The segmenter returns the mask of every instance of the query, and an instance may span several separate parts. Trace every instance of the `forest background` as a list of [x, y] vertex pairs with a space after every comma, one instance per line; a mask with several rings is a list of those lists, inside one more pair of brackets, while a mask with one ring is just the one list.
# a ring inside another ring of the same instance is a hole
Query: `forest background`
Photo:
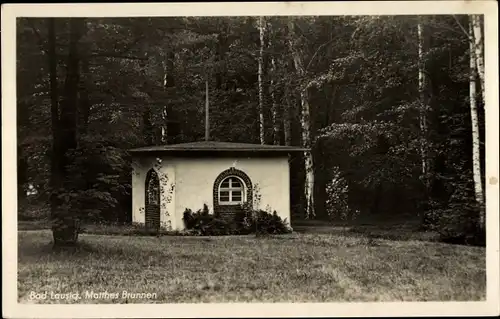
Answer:
[[423, 229], [437, 230], [445, 238], [472, 238], [474, 242], [484, 243], [485, 214], [484, 201], [484, 24], [481, 16], [452, 15], [426, 16], [329, 16], [281, 17], [57, 18], [21, 18], [17, 20], [17, 114], [19, 219], [52, 217], [56, 236], [65, 236], [60, 230], [78, 219], [96, 222], [131, 222], [131, 171], [128, 149], [146, 145], [201, 141], [204, 137], [204, 106], [206, 81], [210, 92], [210, 138], [217, 141], [306, 146], [312, 151], [291, 158], [291, 189], [292, 223], [305, 219], [349, 222], [358, 219], [416, 220]]

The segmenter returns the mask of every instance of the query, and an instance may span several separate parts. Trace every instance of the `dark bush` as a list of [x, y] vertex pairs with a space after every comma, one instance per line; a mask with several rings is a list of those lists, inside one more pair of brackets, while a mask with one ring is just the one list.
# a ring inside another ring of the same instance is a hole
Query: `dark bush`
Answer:
[[204, 208], [195, 212], [187, 208], [184, 212], [183, 220], [186, 228], [191, 234], [207, 236], [230, 235], [240, 234], [241, 235], [255, 233], [260, 235], [265, 234], [273, 235], [278, 234], [290, 233], [291, 229], [286, 222], [279, 217], [275, 211], [271, 214], [262, 210], [244, 210], [235, 216], [233, 220], [229, 220], [221, 219], [209, 213], [208, 208], [205, 204]]
[[290, 233], [292, 230], [286, 221], [281, 219], [275, 210], [272, 214], [263, 210], [244, 210], [235, 216], [235, 226], [238, 234], [248, 234], [255, 233], [261, 235], [270, 234], [268, 235]]
[[231, 227], [230, 223], [224, 220], [216, 218], [214, 215], [210, 214], [208, 208], [205, 203], [203, 209], [193, 213], [191, 209], [187, 208], [184, 212], [183, 217], [185, 228], [193, 234], [198, 235], [206, 236], [229, 235], [233, 233], [233, 227]]
[[485, 231], [478, 225], [479, 208], [464, 206], [445, 209], [436, 212], [442, 216], [439, 218], [437, 230], [440, 235], [440, 240], [447, 243], [467, 245], [485, 246], [486, 240]]
[[480, 218], [481, 212], [484, 212], [485, 206], [481, 207], [475, 199], [474, 190], [474, 186], [469, 177], [472, 173], [469, 171], [465, 170], [451, 184], [448, 190], [450, 195], [446, 200], [431, 200], [427, 206], [427, 211], [423, 220], [423, 226], [427, 230], [438, 232], [440, 241], [454, 244], [484, 246], [486, 241], [485, 232], [484, 228], [480, 224]]
[[256, 232], [258, 234], [267, 234], [271, 235], [278, 234], [290, 233], [291, 231], [290, 227], [288, 227], [287, 223], [278, 216], [276, 210], [271, 214], [267, 212], [262, 210], [258, 210], [255, 214], [256, 219], [254, 221]]
[[196, 219], [192, 210], [187, 208], [186, 208], [183, 214], [183, 221], [186, 229], [193, 229], [196, 221]]
[[252, 211], [250, 210], [243, 210], [236, 214], [234, 218], [234, 227], [237, 233], [241, 235], [245, 235], [253, 233], [255, 233], [256, 229]]

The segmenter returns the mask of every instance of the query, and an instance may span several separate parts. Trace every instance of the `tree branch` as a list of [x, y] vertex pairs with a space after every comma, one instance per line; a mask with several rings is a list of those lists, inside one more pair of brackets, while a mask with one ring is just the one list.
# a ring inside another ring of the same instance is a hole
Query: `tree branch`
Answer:
[[313, 61], [316, 56], [323, 47], [333, 42], [336, 39], [331, 39], [333, 40], [328, 41], [325, 43], [319, 46], [319, 47], [313, 55], [307, 66], [305, 70], [306, 70], [307, 73], [307, 71], [309, 68], [309, 67]]
[[458, 25], [466, 36], [470, 39], [470, 36], [467, 30], [465, 29], [456, 16], [457, 15], [453, 15], [453, 19], [454, 18]]

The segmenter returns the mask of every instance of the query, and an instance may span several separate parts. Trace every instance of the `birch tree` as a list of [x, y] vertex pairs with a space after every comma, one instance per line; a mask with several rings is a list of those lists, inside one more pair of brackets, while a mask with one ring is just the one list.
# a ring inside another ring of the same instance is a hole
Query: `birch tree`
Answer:
[[[477, 52], [476, 46], [477, 41], [474, 32], [475, 22], [473, 16], [469, 21], [469, 58], [470, 62], [469, 85], [470, 110], [472, 129], [472, 152], [473, 174], [475, 197], [476, 201], [481, 208], [480, 210], [479, 223], [480, 227], [484, 228], [485, 222], [485, 216], [483, 207], [484, 203], [484, 198], [481, 175], [480, 137], [477, 101], [477, 85], [476, 81], [478, 74], [478, 69]], [[482, 52], [479, 53], [482, 57]]]
[[[271, 100], [271, 112], [273, 132], [273, 145], [280, 145], [280, 132], [279, 128], [280, 128], [278, 120], [278, 105], [276, 102], [276, 94], [275, 96], [276, 84], [275, 78], [276, 72], [276, 63], [275, 58], [273, 54], [271, 54], [270, 61], [270, 69], [269, 73], [270, 77], [269, 93]], [[272, 27], [271, 22], [267, 22], [268, 40], [268, 46], [267, 44], [268, 49], [272, 49], [272, 43], [271, 39], [272, 33]]]
[[[163, 106], [161, 116], [162, 120], [161, 133], [161, 141], [163, 144], [167, 144], [168, 136], [168, 125], [167, 127], [168, 112], [167, 105]], [[164, 73], [163, 80], [163, 90], [166, 91], [168, 82], [167, 77], [168, 71], [164, 61], [163, 64]]]
[[291, 133], [290, 114], [290, 110], [292, 106], [290, 100], [290, 91], [288, 85], [287, 86], [285, 90], [285, 94], [286, 104], [283, 109], [283, 127], [284, 139], [285, 145], [290, 146], [291, 144]]
[[[179, 133], [177, 118], [173, 111], [173, 107], [170, 97], [162, 107], [161, 114], [161, 143], [166, 144], [173, 143], [177, 134]], [[175, 87], [175, 78], [174, 71], [175, 55], [174, 48], [170, 47], [166, 52], [160, 52], [158, 56], [161, 61], [161, 67], [163, 71], [162, 78], [162, 86], [163, 92], [165, 92], [167, 97], [171, 96], [171, 88]]]
[[422, 168], [421, 166], [421, 175], [427, 189], [430, 187], [429, 182], [428, 169], [429, 171], [429, 156], [427, 150], [427, 138], [428, 134], [427, 121], [427, 112], [429, 107], [426, 95], [427, 86], [427, 82], [425, 66], [425, 42], [424, 27], [420, 18], [417, 25], [418, 30], [418, 83], [419, 101], [420, 105], [419, 110], [419, 121], [421, 138], [420, 147]]
[[264, 17], [259, 17], [258, 24], [259, 31], [260, 45], [258, 60], [258, 83], [259, 105], [259, 138], [261, 144], [265, 144], [265, 138], [264, 117], [264, 108], [263, 75], [264, 51], [265, 42], [264, 44], [265, 22]]
[[480, 16], [476, 15], [472, 15], [471, 20], [472, 18], [472, 27], [473, 31], [471, 34], [474, 38], [474, 42], [475, 46], [474, 47], [476, 63], [477, 73], [480, 81], [481, 97], [482, 95], [483, 104], [484, 106], [485, 98], [485, 80], [484, 57], [484, 53], [483, 32], [482, 27], [481, 20]]
[[[311, 218], [315, 216], [314, 207], [314, 199], [313, 195], [314, 185], [314, 177], [312, 153], [309, 150], [304, 152], [305, 178], [305, 185], [304, 190], [305, 194], [305, 214], [306, 218]], [[301, 111], [300, 120], [302, 132], [302, 147], [311, 149], [310, 114], [308, 85], [302, 85], [300, 91]], [[298, 39], [295, 33], [295, 26], [293, 20], [288, 20], [289, 38], [289, 42], [290, 50], [292, 55], [297, 76], [301, 79], [304, 79], [306, 74], [302, 55], [299, 48]]]

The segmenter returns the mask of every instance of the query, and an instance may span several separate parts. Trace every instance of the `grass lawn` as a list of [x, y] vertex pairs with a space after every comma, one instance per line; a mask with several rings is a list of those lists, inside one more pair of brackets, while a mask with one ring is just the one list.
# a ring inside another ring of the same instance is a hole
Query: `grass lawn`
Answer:
[[[185, 237], [169, 236], [157, 237], [81, 235], [79, 249], [72, 251], [53, 251], [50, 243], [52, 234], [47, 230], [19, 231], [18, 278], [18, 298], [21, 303], [64, 303], [76, 301], [50, 299], [50, 295], [46, 300], [29, 300], [30, 292], [79, 293], [82, 298], [78, 303], [128, 303], [225, 302], [251, 302], [400, 301], [485, 300], [485, 248], [471, 247], [416, 240], [399, 241], [353, 236], [349, 233], [325, 234], [298, 233], [266, 238], [256, 238], [251, 236], [205, 237]], [[85, 291], [119, 293], [119, 299], [85, 299]], [[157, 299], [120, 298], [123, 290], [134, 293], [156, 293]]]

